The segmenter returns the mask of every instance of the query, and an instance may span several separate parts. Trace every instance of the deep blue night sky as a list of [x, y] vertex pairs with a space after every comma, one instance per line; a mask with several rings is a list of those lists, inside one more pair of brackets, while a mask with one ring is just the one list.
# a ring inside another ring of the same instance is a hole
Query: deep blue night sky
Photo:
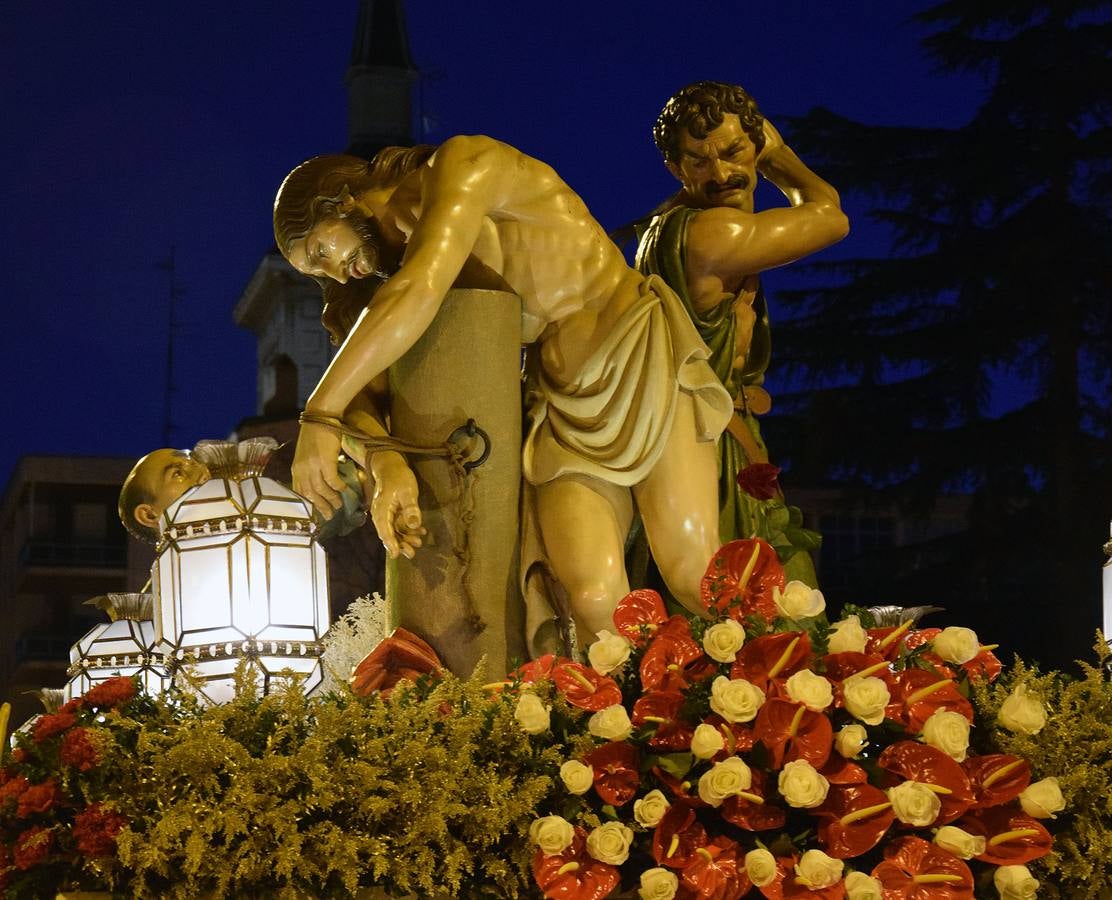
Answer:
[[[175, 246], [182, 296], [177, 334], [172, 443], [190, 447], [199, 438], [223, 436], [254, 409], [254, 342], [232, 323], [231, 310], [271, 240], [270, 207], [277, 184], [293, 165], [311, 155], [342, 150], [346, 143], [346, 71], [358, 2], [66, 3], [50, 0], [6, 8], [0, 32], [0, 83], [5, 139], [0, 146], [0, 291], [9, 317], [0, 339], [9, 384], [0, 449], [0, 476], [4, 481], [22, 453], [141, 454], [160, 444], [163, 430], [168, 276], [158, 265]], [[649, 136], [651, 123], [670, 92], [698, 77], [737, 81], [750, 89], [772, 121], [821, 105], [870, 123], [960, 126], [980, 100], [976, 80], [936, 74], [917, 46], [923, 30], [907, 20], [923, 3], [896, 2], [740, 4], [703, 0], [627, 3], [409, 2], [406, 10], [412, 54], [423, 75], [416, 94], [428, 141], [463, 132], [491, 134], [553, 164], [609, 228], [643, 213], [674, 189]], [[861, 203], [846, 202], [856, 229], [836, 253], [863, 255], [882, 252], [875, 230], [862, 226]]]

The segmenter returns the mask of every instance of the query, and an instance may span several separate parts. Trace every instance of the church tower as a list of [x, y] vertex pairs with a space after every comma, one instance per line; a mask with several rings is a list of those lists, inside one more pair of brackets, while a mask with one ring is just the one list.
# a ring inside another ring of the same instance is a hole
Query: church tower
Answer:
[[[255, 334], [257, 341], [257, 385], [255, 414], [242, 425], [257, 433], [296, 433], [296, 416], [327, 366], [333, 352], [326, 333], [320, 323], [321, 291], [315, 281], [295, 271], [274, 247], [260, 262], [234, 309], [235, 322]], [[370, 159], [383, 146], [412, 144], [412, 91], [417, 75], [409, 50], [402, 0], [360, 0], [351, 60], [345, 78], [348, 93], [349, 137], [347, 153]]]

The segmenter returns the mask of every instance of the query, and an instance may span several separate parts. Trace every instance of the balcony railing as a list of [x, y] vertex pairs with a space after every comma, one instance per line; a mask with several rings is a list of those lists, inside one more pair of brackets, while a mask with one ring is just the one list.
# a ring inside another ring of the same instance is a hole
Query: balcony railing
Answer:
[[100, 568], [125, 568], [127, 564], [127, 549], [126, 545], [71, 541], [61, 542], [33, 539], [25, 543], [20, 554], [20, 562], [26, 566], [46, 566]]

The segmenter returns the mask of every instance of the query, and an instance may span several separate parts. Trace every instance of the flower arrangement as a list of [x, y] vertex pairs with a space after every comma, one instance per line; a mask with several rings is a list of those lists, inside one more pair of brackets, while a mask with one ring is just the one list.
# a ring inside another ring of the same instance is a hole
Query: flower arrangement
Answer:
[[271, 897], [353, 897], [373, 886], [392, 895], [517, 897], [527, 890], [529, 856], [527, 829], [534, 810], [552, 791], [560, 756], [556, 749], [532, 745], [514, 717], [514, 704], [476, 683], [447, 676], [402, 682], [389, 693], [356, 698], [350, 691], [308, 699], [296, 687], [259, 699], [248, 664], [241, 666], [235, 701], [205, 709], [181, 694], [154, 698], [138, 693], [132, 678], [114, 678], [36, 722], [0, 767], [0, 896], [39, 898], [70, 890], [103, 890], [130, 897], [262, 896]]
[[[819, 900], [880, 898], [972, 898], [993, 883], [1003, 897], [1029, 896], [1036, 883], [1026, 864], [1050, 852], [1052, 839], [1041, 820], [1057, 807], [1052, 784], [1031, 784], [1031, 767], [1019, 754], [970, 751], [974, 711], [968, 697], [971, 683], [992, 681], [1002, 666], [969, 628], [917, 629], [910, 623], [878, 628], [867, 611], [854, 609], [831, 626], [821, 592], [786, 579], [774, 548], [759, 538], [728, 543], [715, 556], [702, 583], [705, 617], [669, 615], [655, 591], [633, 591], [614, 613], [615, 632], [603, 631], [588, 649], [589, 666], [550, 656], [522, 667], [507, 688], [518, 697], [518, 716], [540, 744], [564, 741], [569, 753], [559, 769], [564, 790], [530, 826], [534, 880], [546, 897], [595, 900], [635, 888], [644, 900], [732, 900], [746, 895]], [[1019, 687], [998, 720], [1015, 732], [1035, 727], [1041, 707]]]

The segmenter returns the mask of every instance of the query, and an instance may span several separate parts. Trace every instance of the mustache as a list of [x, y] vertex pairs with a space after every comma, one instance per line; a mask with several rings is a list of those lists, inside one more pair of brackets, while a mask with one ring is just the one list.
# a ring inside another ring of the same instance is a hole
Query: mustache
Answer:
[[724, 183], [712, 182], [708, 184], [706, 189], [708, 193], [714, 194], [736, 189], [748, 189], [750, 182], [749, 177], [743, 173], [738, 173], [727, 179]]

